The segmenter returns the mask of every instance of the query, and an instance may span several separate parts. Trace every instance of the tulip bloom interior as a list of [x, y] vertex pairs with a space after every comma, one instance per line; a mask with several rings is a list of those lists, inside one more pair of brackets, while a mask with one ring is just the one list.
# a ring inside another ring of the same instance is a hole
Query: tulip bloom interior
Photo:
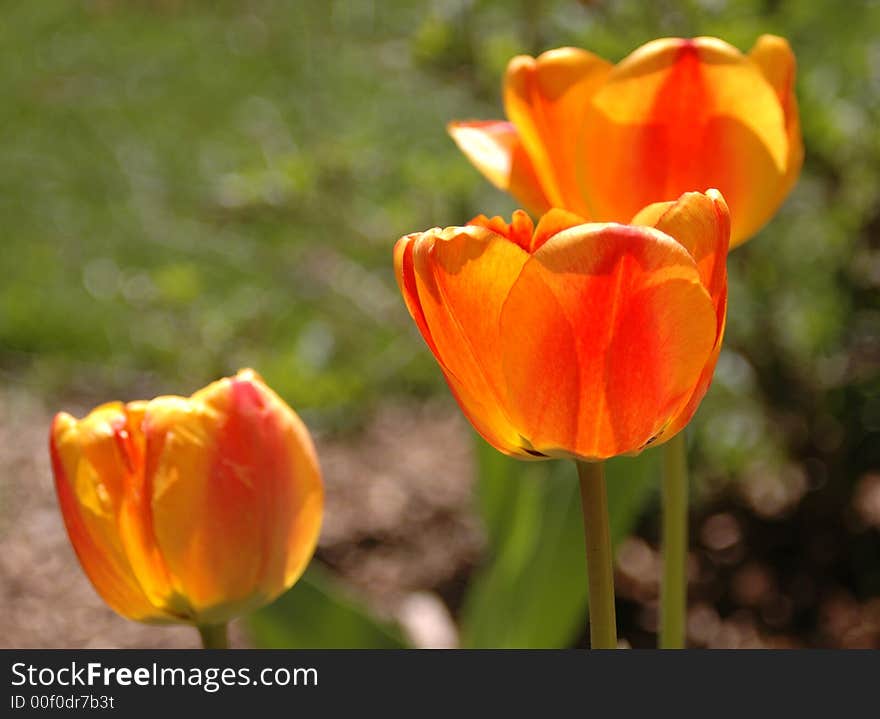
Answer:
[[505, 453], [523, 458], [564, 457], [594, 461], [638, 451], [669, 438], [688, 422], [708, 388], [723, 336], [727, 292], [725, 262], [730, 230], [728, 208], [718, 191], [684, 194], [678, 201], [646, 207], [631, 225], [587, 223], [572, 213], [555, 209], [544, 215], [535, 228], [525, 212], [515, 212], [511, 223], [480, 216], [464, 227], [437, 228], [401, 238], [395, 248], [395, 267], [399, 286], [411, 314], [466, 416], [489, 443]]
[[737, 246], [755, 233], [772, 217], [797, 180], [803, 158], [797, 103], [794, 92], [795, 59], [785, 39], [764, 34], [747, 55], [717, 38], [659, 39], [644, 45], [615, 66], [585, 50], [562, 47], [535, 58], [520, 55], [509, 62], [504, 87], [504, 104], [509, 121], [453, 122], [448, 129], [459, 147], [493, 184], [507, 191], [535, 213], [559, 206], [596, 221], [626, 222], [647, 203], [674, 200], [685, 192], [717, 187], [729, 204], [732, 220], [731, 246]]
[[67, 530], [84, 570], [107, 603], [122, 616], [143, 621], [218, 624], [274, 599], [298, 579], [313, 553], [321, 523], [323, 492], [317, 458], [307, 430], [294, 412], [249, 369], [216, 382], [187, 398], [167, 396], [147, 401], [102, 404], [81, 421], [61, 412], [52, 424], [50, 444], [56, 487]]

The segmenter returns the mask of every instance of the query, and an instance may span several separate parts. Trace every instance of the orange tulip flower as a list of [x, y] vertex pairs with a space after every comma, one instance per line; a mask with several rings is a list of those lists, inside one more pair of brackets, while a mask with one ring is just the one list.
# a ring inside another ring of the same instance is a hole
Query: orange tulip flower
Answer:
[[729, 204], [732, 221], [731, 247], [746, 241], [772, 217], [797, 180], [803, 157], [797, 105], [794, 92], [795, 58], [785, 39], [764, 34], [746, 56], [718, 38], [657, 39], [636, 50], [616, 66], [582, 49], [556, 48], [537, 57], [519, 56], [509, 62], [504, 88], [505, 110], [510, 121], [454, 122], [449, 125], [450, 134], [469, 159], [495, 186], [508, 191], [535, 214], [559, 206], [596, 221], [627, 222], [640, 208], [654, 201], [673, 200], [686, 191], [716, 186]]
[[101, 405], [80, 421], [65, 413], [57, 414], [51, 428], [50, 447], [58, 499], [71, 542], [85, 571], [100, 595], [116, 612], [128, 618], [148, 622], [187, 622], [199, 625], [223, 624], [234, 616], [268, 603], [295, 583], [313, 554], [322, 518], [323, 491], [316, 454], [307, 429], [296, 414], [252, 370], [243, 370], [234, 377], [220, 380], [188, 397], [165, 396], [126, 404], [114, 402]]
[[536, 227], [522, 210], [515, 212], [511, 223], [480, 216], [464, 227], [436, 228], [402, 237], [394, 247], [395, 271], [406, 305], [467, 418], [488, 442], [506, 454], [523, 458], [564, 457], [594, 461], [641, 450], [651, 444], [665, 441], [688, 422], [708, 388], [721, 345], [726, 307], [726, 257], [730, 229], [728, 209], [719, 192], [685, 194], [676, 202], [655, 204], [641, 211], [632, 224], [586, 224], [577, 216], [556, 208], [543, 216]]

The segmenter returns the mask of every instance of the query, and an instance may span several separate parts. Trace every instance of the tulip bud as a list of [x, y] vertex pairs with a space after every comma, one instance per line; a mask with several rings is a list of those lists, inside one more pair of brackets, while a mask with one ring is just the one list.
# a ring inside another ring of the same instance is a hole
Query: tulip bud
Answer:
[[323, 491], [317, 457], [307, 429], [292, 409], [251, 370], [242, 370], [234, 377], [221, 379], [187, 398], [165, 395], [149, 401], [113, 402], [99, 406], [81, 421], [59, 412], [51, 427], [50, 447], [57, 494], [68, 534], [85, 573], [108, 605], [126, 618], [148, 622], [181, 622], [203, 625], [220, 624], [271, 601], [298, 581], [314, 551], [322, 519]]

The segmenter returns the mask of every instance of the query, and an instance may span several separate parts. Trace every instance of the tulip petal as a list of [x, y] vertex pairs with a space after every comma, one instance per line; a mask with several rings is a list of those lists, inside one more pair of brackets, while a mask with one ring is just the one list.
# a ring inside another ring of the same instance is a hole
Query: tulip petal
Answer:
[[655, 227], [672, 237], [686, 248], [697, 263], [702, 283], [709, 293], [715, 306], [717, 334], [713, 351], [693, 391], [691, 397], [657, 439], [658, 443], [672, 437], [689, 422], [709, 388], [721, 349], [726, 319], [727, 297], [727, 284], [726, 261], [730, 231], [730, 219], [728, 209], [724, 200], [717, 191], [709, 190], [705, 195], [698, 193], [686, 193], [676, 202], [656, 203], [641, 211], [633, 220], [633, 224], [642, 224]]
[[[509, 433], [506, 420], [498, 416], [497, 404], [486, 404], [489, 391], [477, 376], [476, 381], [466, 382], [458, 379], [444, 363], [443, 356], [434, 340], [422, 309], [416, 277], [413, 256], [413, 251], [416, 240], [424, 233], [415, 233], [401, 238], [396, 244], [394, 250], [394, 265], [398, 284], [409, 312], [426, 343], [440, 365], [447, 383], [462, 409], [481, 436], [493, 446], [506, 453], [515, 453], [516, 445], [503, 438]], [[496, 428], [484, 421], [482, 417], [494, 417], [500, 428]], [[475, 375], [467, 375], [474, 381]], [[493, 222], [486, 217], [487, 224]]]
[[795, 109], [790, 106], [791, 102], [794, 98], [794, 89], [796, 69], [796, 59], [788, 43], [784, 38], [774, 35], [764, 34], [758, 38], [747, 56], [759, 69], [776, 93], [787, 119]]
[[779, 189], [789, 170], [789, 138], [784, 114], [775, 90], [757, 64], [726, 43], [712, 37], [689, 40], [671, 39], [656, 40], [638, 49], [614, 68], [586, 111], [579, 157], [581, 190], [588, 199], [593, 216], [625, 221], [650, 202], [675, 199], [686, 191], [717, 187], [727, 200], [731, 210], [733, 245], [745, 240], [769, 219], [781, 200]]
[[552, 208], [541, 217], [537, 227], [526, 213], [521, 210], [514, 210], [511, 223], [507, 223], [502, 217], [496, 216], [489, 218], [484, 215], [480, 215], [469, 221], [467, 225], [484, 227], [502, 236], [515, 243], [528, 252], [533, 253], [551, 237], [566, 229], [586, 223], [586, 219], [576, 214], [560, 208]]
[[516, 129], [509, 121], [460, 121], [450, 123], [447, 128], [451, 137], [476, 168], [494, 185], [500, 189], [509, 192], [524, 206], [537, 213], [545, 211], [550, 205], [531, 160], [523, 147]]
[[314, 549], [320, 524], [322, 493], [316, 458], [307, 432], [292, 412], [250, 372], [213, 383], [190, 398], [160, 397], [148, 403], [143, 423], [146, 446], [144, 490], [151, 498], [156, 542], [167, 565], [178, 593], [189, 600], [197, 623], [216, 623], [270, 601], [299, 577]]
[[703, 284], [717, 308], [726, 292], [726, 263], [730, 231], [730, 218], [727, 206], [722, 196], [716, 190], [709, 190], [705, 194], [697, 192], [686, 193], [675, 202], [655, 203], [640, 211], [632, 220], [632, 225], [652, 226], [670, 236], [686, 248], [696, 263]]
[[423, 233], [415, 233], [402, 237], [394, 246], [394, 265], [397, 282], [409, 313], [415, 322], [424, 340], [434, 355], [439, 358], [439, 354], [426, 321], [419, 298], [415, 274], [413, 255], [413, 250], [416, 241]]
[[804, 149], [799, 118], [798, 104], [795, 92], [796, 59], [787, 41], [780, 37], [766, 34], [759, 37], [749, 54], [750, 60], [756, 64], [770, 85], [774, 88], [784, 113], [788, 143], [787, 169], [778, 191], [777, 206], [782, 203], [797, 181], [804, 160]]
[[125, 424], [117, 428], [117, 439], [125, 454], [130, 471], [125, 491], [121, 499], [118, 521], [118, 531], [122, 542], [125, 547], [134, 572], [142, 589], [152, 604], [179, 618], [192, 619], [193, 609], [187, 599], [176, 591], [155, 537], [150, 493], [144, 489], [144, 464], [146, 445], [143, 429], [143, 419], [149, 403], [142, 401], [125, 404]]
[[721, 318], [721, 322], [716, 343], [696, 384], [690, 397], [687, 401], [658, 435], [655, 441], [658, 445], [672, 438], [690, 422], [710, 387], [718, 360], [720, 356], [726, 321], [727, 296], [726, 292], [717, 310], [718, 314]]
[[85, 572], [98, 592], [111, 608], [123, 616], [139, 621], [171, 621], [174, 616], [153, 605], [141, 587], [118, 530], [119, 517], [126, 486], [131, 469], [119, 444], [119, 435], [127, 420], [122, 403], [112, 403], [100, 407], [79, 422], [69, 415], [62, 413], [56, 416], [52, 426], [50, 441], [51, 458], [59, 504], [71, 542]]
[[586, 223], [586, 219], [572, 212], [557, 208], [553, 208], [542, 216], [534, 232], [529, 248], [532, 254], [553, 236], [567, 229]]
[[[323, 506], [323, 490], [316, 452], [307, 428], [295, 412], [251, 370], [243, 370], [230, 381], [232, 396], [230, 404], [233, 410], [227, 418], [219, 438], [224, 457], [215, 459], [214, 476], [229, 472], [231, 467], [249, 466], [259, 485], [256, 512], [263, 517], [260, 535], [261, 559], [256, 594], [270, 600], [289, 587], [301, 576], [314, 552], [320, 530]], [[194, 395], [194, 400], [204, 394], [211, 403], [210, 387]]]
[[423, 332], [464, 412], [481, 435], [496, 448], [509, 454], [524, 455], [519, 436], [505, 412], [505, 385], [500, 366], [498, 327], [498, 314], [505, 298], [529, 255], [518, 245], [483, 227], [454, 227], [424, 233], [414, 241], [412, 259], [417, 297], [426, 328]]
[[537, 58], [518, 56], [509, 63], [505, 79], [504, 98], [506, 113], [519, 132], [523, 146], [534, 164], [536, 174], [551, 205], [565, 208], [586, 217], [591, 216], [579, 190], [576, 168], [576, 149], [581, 138], [580, 120], [593, 94], [611, 70], [611, 64], [586, 50], [567, 47], [545, 52]]
[[710, 297], [702, 285], [694, 261], [681, 245], [659, 231], [611, 224], [578, 226], [551, 237], [528, 261], [510, 291], [501, 315], [500, 346], [511, 420], [536, 451], [549, 456], [568, 456], [596, 460], [639, 450], [653, 441], [688, 399], [714, 346], [716, 335], [715, 313]]
[[468, 226], [484, 227], [499, 235], [513, 242], [525, 250], [529, 252], [535, 230], [534, 223], [527, 213], [520, 209], [513, 211], [511, 222], [507, 223], [502, 217], [496, 216], [489, 218], [484, 215], [479, 215], [467, 223]]

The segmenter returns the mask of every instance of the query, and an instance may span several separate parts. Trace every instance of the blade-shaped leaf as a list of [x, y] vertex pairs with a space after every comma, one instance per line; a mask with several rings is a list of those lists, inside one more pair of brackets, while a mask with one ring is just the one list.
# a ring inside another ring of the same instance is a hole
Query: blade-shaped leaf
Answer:
[[248, 619], [248, 629], [256, 647], [277, 649], [294, 648], [337, 649], [388, 648], [395, 649], [408, 647], [397, 627], [373, 617], [313, 563], [306, 573], [293, 588], [270, 605], [252, 614]]
[[[582, 631], [587, 609], [587, 587], [582, 520], [575, 467], [572, 462], [520, 462], [503, 456], [481, 441], [478, 450], [478, 499], [489, 540], [489, 563], [478, 573], [469, 590], [462, 613], [462, 643], [467, 647], [546, 648], [570, 646]], [[659, 467], [656, 452], [647, 452], [635, 458], [617, 458], [606, 463], [611, 533], [615, 545], [630, 531], [644, 505], [659, 484]]]

